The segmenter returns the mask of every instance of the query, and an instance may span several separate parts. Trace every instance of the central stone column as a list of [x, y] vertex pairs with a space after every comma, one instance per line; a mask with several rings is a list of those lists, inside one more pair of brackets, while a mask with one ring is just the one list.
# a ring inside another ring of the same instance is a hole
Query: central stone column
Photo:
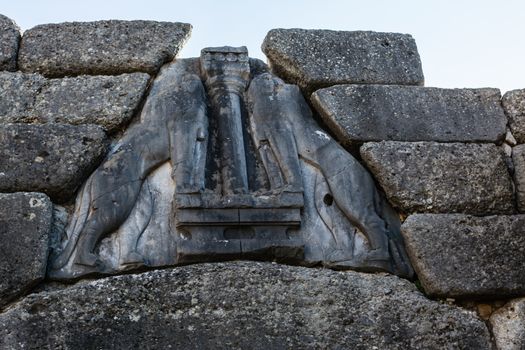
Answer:
[[[278, 161], [298, 164], [297, 150], [292, 146], [280, 147], [287, 142], [275, 143], [276, 138], [269, 137], [269, 133], [279, 133], [278, 139], [286, 139], [292, 143], [294, 137], [280, 124], [271, 120], [279, 117], [281, 112], [270, 109], [260, 108], [257, 119], [261, 124], [256, 133], [251, 123], [253, 111], [246, 107], [247, 89], [250, 82], [250, 61], [246, 47], [203, 48], [200, 59], [201, 80], [205, 81], [209, 106], [209, 134], [208, 153], [211, 166], [207, 169], [210, 185], [199, 193], [177, 193], [176, 217], [178, 237], [177, 248], [177, 262], [184, 263], [249, 258], [275, 261], [298, 262], [304, 260], [304, 242], [295, 235], [301, 223], [301, 209], [304, 204], [301, 183], [299, 192], [283, 191], [284, 186], [269, 188], [261, 186], [260, 177], [273, 174], [268, 168], [270, 164], [281, 173]], [[257, 159], [261, 141], [278, 148], [271, 149], [274, 163]], [[295, 158], [291, 160], [280, 156], [285, 153], [281, 148], [286, 148]], [[300, 168], [296, 166], [292, 178], [300, 178]], [[271, 97], [265, 91], [259, 91], [263, 101]], [[284, 179], [289, 178], [279, 173], [278, 177]], [[254, 141], [253, 134], [260, 136]]]
[[201, 54], [201, 65], [206, 80], [206, 84], [212, 105], [212, 110], [217, 119], [221, 154], [221, 161], [222, 189], [223, 195], [248, 193], [248, 176], [246, 160], [241, 109], [242, 96], [249, 82], [250, 72], [249, 60], [246, 47], [233, 48], [229, 47], [205, 48]]

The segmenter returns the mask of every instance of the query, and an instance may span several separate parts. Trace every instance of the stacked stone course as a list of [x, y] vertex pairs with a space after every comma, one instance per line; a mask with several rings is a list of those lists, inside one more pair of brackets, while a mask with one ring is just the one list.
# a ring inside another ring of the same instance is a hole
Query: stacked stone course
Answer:
[[[525, 158], [522, 144], [525, 115], [525, 90], [510, 91], [502, 97], [498, 89], [442, 89], [422, 86], [421, 62], [407, 51], [407, 45], [380, 45], [383, 34], [369, 33], [368, 50], [372, 55], [382, 48], [382, 58], [405, 68], [402, 76], [388, 70], [389, 64], [374, 65], [372, 57], [367, 61], [357, 58], [357, 54], [347, 54], [354, 70], [358, 66], [364, 71], [355, 78], [338, 73], [331, 76], [331, 57], [338, 55], [340, 47], [353, 48], [349, 34], [325, 31], [273, 30], [267, 36], [263, 49], [268, 56], [271, 69], [294, 82], [298, 82], [327, 126], [340, 143], [351, 148], [359, 147], [362, 159], [384, 191], [389, 200], [403, 217], [408, 216], [402, 227], [408, 254], [424, 289], [430, 296], [458, 299], [503, 299], [523, 295], [525, 284], [523, 269], [525, 258], [523, 219], [525, 176]], [[510, 321], [494, 330], [499, 348], [520, 348], [509, 344], [519, 344], [523, 340], [502, 338], [503, 333], [516, 326]], [[312, 77], [323, 76], [325, 80], [305, 79], [313, 69]], [[523, 312], [512, 318], [522, 323]], [[408, 37], [400, 35], [393, 42], [399, 42]], [[381, 76], [369, 75], [370, 70]], [[412, 80], [417, 75], [421, 80]], [[318, 58], [314, 67], [314, 56]]]
[[271, 70], [289, 83], [297, 84], [338, 141], [350, 149], [358, 149], [362, 160], [403, 220], [402, 230], [407, 250], [426, 296], [452, 302], [505, 300], [510, 302], [490, 316], [490, 328], [473, 312], [424, 297], [411, 282], [383, 274], [340, 272], [248, 262], [201, 265], [108, 278], [57, 290], [44, 283], [39, 292], [23, 297], [45, 278], [47, 258], [64, 211], [70, 210], [75, 192], [112, 147], [111, 141], [134, 120], [147, 93], [148, 86], [163, 64], [173, 60], [192, 29], [189, 24], [142, 21], [108, 21], [40, 25], [21, 34], [13, 21], [0, 15], [0, 193], [0, 239], [9, 252], [0, 256], [0, 309], [0, 348], [13, 349], [29, 346], [45, 348], [127, 348], [146, 343], [152, 348], [165, 348], [172, 343], [185, 348], [304, 348], [376, 348], [407, 349], [425, 348], [520, 349], [525, 343], [525, 310], [523, 298], [525, 294], [525, 230], [525, 157], [525, 90], [508, 91], [502, 98], [498, 89], [446, 89], [425, 87], [422, 69], [414, 38], [406, 34], [290, 29], [271, 30], [262, 44]]

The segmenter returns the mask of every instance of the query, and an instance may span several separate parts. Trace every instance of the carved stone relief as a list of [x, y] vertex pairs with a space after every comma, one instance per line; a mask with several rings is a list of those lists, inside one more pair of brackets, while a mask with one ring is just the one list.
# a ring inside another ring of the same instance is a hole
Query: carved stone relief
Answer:
[[195, 262], [240, 259], [272, 260], [310, 266], [319, 265], [368, 271], [386, 271], [410, 278], [413, 273], [399, 232], [400, 224], [397, 215], [377, 190], [372, 178], [365, 168], [317, 125], [308, 106], [296, 85], [287, 84], [266, 71], [264, 63], [249, 58], [246, 48], [219, 47], [203, 49], [200, 59], [181, 59], [165, 66], [154, 81], [138, 121], [128, 129], [78, 193], [75, 211], [70, 218], [61, 246], [52, 256], [51, 279], [69, 279], [88, 274], [110, 274], [146, 266], [163, 266]]

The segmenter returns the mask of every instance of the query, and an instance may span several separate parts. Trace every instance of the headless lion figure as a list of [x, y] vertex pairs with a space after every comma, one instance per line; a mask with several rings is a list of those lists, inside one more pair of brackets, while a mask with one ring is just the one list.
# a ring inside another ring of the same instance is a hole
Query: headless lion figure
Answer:
[[336, 142], [320, 129], [313, 118], [312, 114], [297, 86], [286, 84], [280, 79], [265, 72], [252, 80], [249, 91], [250, 96], [254, 104], [254, 110], [264, 109], [271, 112], [273, 117], [279, 119], [279, 124], [293, 131], [295, 144], [291, 146], [281, 142], [279, 148], [293, 148], [303, 160], [319, 169], [325, 178], [332, 193], [335, 203], [350, 222], [359, 228], [367, 238], [370, 248], [365, 258], [368, 261], [388, 262], [392, 254], [398, 265], [404, 266], [407, 276], [412, 274], [411, 267], [405, 263], [408, 259], [404, 250], [401, 237], [396, 228], [399, 223], [391, 216], [386, 215], [387, 205], [376, 189], [374, 181], [366, 169]]
[[[176, 178], [181, 180], [180, 187], [193, 190], [202, 187], [204, 180], [195, 173], [194, 161], [196, 153], [205, 148], [207, 136], [206, 102], [204, 88], [198, 75], [189, 73], [193, 60], [180, 60], [163, 68], [154, 82], [141, 114], [140, 122], [130, 127], [102, 164], [88, 179], [78, 194], [74, 217], [67, 228], [68, 240], [66, 246], [51, 266], [56, 270], [66, 265], [75, 251], [74, 263], [93, 267], [102, 263], [94, 252], [97, 243], [108, 234], [116, 230], [128, 217], [136, 201], [144, 181], [148, 174], [158, 166], [171, 158]], [[137, 252], [132, 252], [137, 255], [129, 258], [135, 261], [142, 260]]]

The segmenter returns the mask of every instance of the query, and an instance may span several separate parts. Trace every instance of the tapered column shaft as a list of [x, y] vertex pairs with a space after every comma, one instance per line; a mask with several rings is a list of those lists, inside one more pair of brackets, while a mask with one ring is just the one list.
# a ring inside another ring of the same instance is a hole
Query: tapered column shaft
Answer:
[[242, 112], [241, 108], [242, 96], [248, 84], [250, 71], [246, 47], [234, 48], [224, 47], [226, 48], [212, 48], [204, 49], [201, 56], [202, 65], [206, 78], [206, 84], [212, 103], [213, 114], [217, 121], [221, 155], [221, 170], [223, 195], [248, 193], [248, 180], [244, 138], [243, 133]]

